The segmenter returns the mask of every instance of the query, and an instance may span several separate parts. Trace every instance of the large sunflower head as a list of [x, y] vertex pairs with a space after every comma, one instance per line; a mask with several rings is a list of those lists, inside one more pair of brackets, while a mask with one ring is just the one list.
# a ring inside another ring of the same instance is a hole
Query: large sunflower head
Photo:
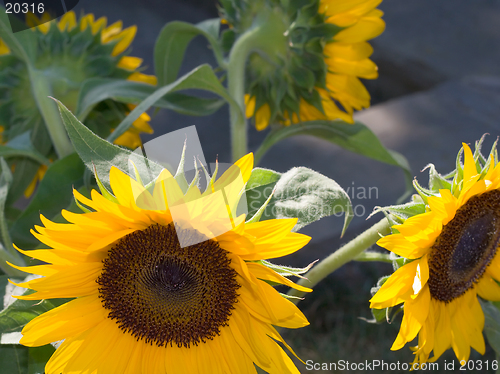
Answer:
[[[33, 26], [32, 32], [36, 34], [37, 45], [34, 54], [34, 69], [43, 72], [49, 81], [53, 96], [63, 102], [71, 111], [75, 112], [79, 93], [83, 82], [90, 78], [109, 78], [128, 79], [156, 85], [156, 78], [138, 72], [143, 59], [125, 55], [136, 33], [136, 25], [122, 30], [121, 20], [108, 26], [105, 16], [95, 20], [93, 14], [82, 15], [78, 21], [74, 11], [69, 11], [58, 21], [45, 22], [28, 13], [27, 24]], [[2, 141], [6, 142], [28, 131], [38, 132], [38, 140], [49, 136], [41, 136], [40, 132], [44, 132], [42, 121], [35, 99], [31, 93], [31, 82], [25, 64], [10, 54], [8, 47], [0, 39], [0, 85], [2, 89], [0, 95], [0, 124], [4, 129]], [[130, 110], [128, 105], [108, 100], [101, 103], [90, 113], [85, 122], [88, 127], [97, 134], [105, 138]], [[145, 113], [134, 125], [130, 132], [118, 139], [116, 143], [133, 149], [140, 143], [139, 132], [153, 132], [148, 123], [149, 117]], [[39, 149], [42, 153], [47, 154], [47, 149]]]
[[[65, 339], [46, 365], [46, 374], [81, 372], [113, 374], [218, 373], [256, 373], [254, 364], [271, 373], [298, 373], [293, 363], [277, 342], [287, 345], [273, 326], [296, 328], [309, 324], [303, 314], [269, 284], [278, 283], [308, 291], [270, 269], [264, 259], [279, 257], [296, 251], [309, 241], [309, 237], [291, 231], [297, 220], [291, 219], [245, 223], [244, 216], [237, 216], [231, 208], [251, 173], [253, 158], [249, 155], [242, 158], [203, 193], [195, 187], [185, 195], [166, 169], [148, 189], [116, 168], [111, 169], [110, 180], [113, 196], [107, 191], [103, 196], [93, 189], [90, 200], [75, 191], [75, 197], [88, 212], [84, 214], [61, 212], [68, 223], [54, 223], [41, 216], [44, 227], [37, 227], [33, 234], [50, 249], [21, 252], [49, 264], [18, 269], [43, 276], [20, 285], [37, 291], [19, 298], [31, 300], [58, 298], [74, 299], [34, 319], [23, 328], [21, 343], [28, 346], [38, 346]], [[229, 217], [230, 227], [219, 227], [223, 216]], [[223, 212], [219, 211], [217, 193], [224, 197]]]
[[381, 18], [383, 13], [375, 8], [382, 0], [330, 0], [296, 1], [267, 0], [253, 1], [243, 0], [233, 1], [222, 0], [224, 18], [231, 26], [225, 39], [232, 40], [253, 27], [254, 23], [265, 17], [264, 22], [273, 25], [273, 32], [269, 34], [269, 49], [251, 54], [246, 73], [246, 89], [247, 117], [255, 116], [256, 129], [261, 130], [274, 123], [286, 125], [303, 121], [340, 119], [349, 123], [353, 122], [353, 111], [369, 107], [370, 96], [359, 78], [374, 79], [378, 76], [377, 67], [369, 58], [373, 51], [367, 41], [382, 33], [386, 25]]
[[[484, 325], [484, 316], [477, 296], [487, 300], [500, 301], [500, 254], [498, 250], [500, 243], [500, 167], [495, 146], [487, 160], [481, 155], [478, 143], [474, 155], [468, 145], [463, 144], [464, 164], [460, 163], [461, 151], [457, 160], [457, 170], [446, 176], [441, 176], [430, 166], [431, 181], [429, 189], [425, 189], [416, 184], [422, 212], [404, 220], [400, 214], [403, 223], [392, 226], [393, 234], [380, 239], [377, 244], [406, 259], [403, 265], [388, 278], [371, 300], [371, 308], [386, 308], [404, 303], [404, 316], [399, 333], [391, 349], [400, 349], [418, 335], [418, 345], [414, 347], [416, 364], [436, 360], [450, 347], [462, 364], [468, 360], [471, 347], [484, 355], [485, 345], [482, 333]], [[413, 206], [408, 211], [419, 211]]]

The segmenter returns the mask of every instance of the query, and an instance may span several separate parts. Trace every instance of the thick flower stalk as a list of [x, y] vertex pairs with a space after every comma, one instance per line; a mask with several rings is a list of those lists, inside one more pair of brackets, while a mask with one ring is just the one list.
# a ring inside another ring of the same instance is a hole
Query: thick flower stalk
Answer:
[[[377, 244], [405, 259], [405, 263], [386, 280], [371, 300], [371, 307], [380, 309], [403, 304], [404, 314], [399, 333], [391, 349], [398, 350], [418, 336], [418, 344], [412, 348], [415, 354], [415, 363], [420, 364], [438, 359], [447, 349], [451, 348], [462, 365], [469, 359], [471, 348], [484, 355], [485, 345], [482, 333], [485, 319], [478, 298], [500, 302], [500, 258], [498, 249], [500, 242], [500, 167], [495, 146], [487, 160], [479, 153], [480, 142], [474, 155], [467, 144], [463, 144], [464, 164], [460, 164], [460, 153], [457, 159], [457, 170], [445, 177], [440, 175], [430, 166], [431, 179], [429, 189], [425, 189], [416, 184], [420, 197], [421, 213], [414, 214], [409, 218], [401, 216], [401, 224], [392, 226], [393, 234], [381, 238]], [[391, 212], [390, 206], [386, 211]]]
[[34, 319], [22, 330], [21, 345], [37, 346], [64, 340], [46, 365], [46, 374], [85, 372], [110, 374], [221, 373], [256, 373], [255, 365], [270, 373], [300, 373], [277, 342], [290, 349], [274, 327], [298, 328], [309, 324], [303, 314], [289, 301], [277, 292], [270, 284], [282, 284], [305, 291], [311, 291], [295, 284], [268, 267], [264, 259], [280, 257], [298, 250], [309, 241], [310, 237], [292, 232], [296, 219], [279, 219], [250, 223], [245, 223], [245, 216], [236, 214], [236, 207], [242, 191], [251, 174], [253, 158], [250, 153], [237, 162], [203, 192], [194, 185], [184, 194], [173, 176], [165, 169], [149, 189], [114, 167], [110, 171], [110, 182], [113, 193], [92, 191], [91, 200], [74, 191], [75, 198], [88, 213], [78, 214], [62, 211], [63, 216], [70, 223], [60, 224], [41, 217], [44, 227], [37, 226], [33, 234], [50, 248], [23, 252], [48, 264], [17, 269], [43, 276], [22, 285], [37, 292], [18, 298], [31, 300], [59, 298], [75, 299]]

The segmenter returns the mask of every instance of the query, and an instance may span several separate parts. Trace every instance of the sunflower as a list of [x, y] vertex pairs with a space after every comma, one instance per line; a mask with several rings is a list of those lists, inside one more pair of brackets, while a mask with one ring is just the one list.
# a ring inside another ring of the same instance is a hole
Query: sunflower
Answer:
[[[247, 73], [246, 114], [248, 118], [254, 116], [256, 129], [261, 130], [276, 122], [286, 126], [303, 121], [339, 119], [353, 124], [353, 111], [369, 107], [370, 103], [370, 95], [359, 79], [375, 79], [379, 76], [377, 67], [369, 58], [374, 50], [367, 41], [381, 34], [385, 28], [385, 23], [381, 18], [384, 13], [376, 8], [382, 0], [316, 0], [309, 3], [290, 2], [287, 9], [281, 10], [279, 19], [283, 22], [283, 47], [277, 46], [272, 52], [275, 56], [265, 57], [255, 54], [251, 56]], [[248, 15], [240, 15], [236, 12], [228, 12], [229, 23], [246, 24]], [[277, 12], [283, 2], [268, 0], [266, 12]], [[250, 15], [255, 6], [249, 5], [245, 9]]]
[[[249, 154], [238, 161], [202, 195], [195, 186], [184, 195], [172, 175], [164, 170], [149, 190], [116, 168], [110, 170], [110, 183], [114, 196], [106, 194], [107, 198], [93, 190], [91, 200], [74, 191], [75, 198], [92, 212], [82, 214], [62, 212], [68, 224], [54, 223], [41, 216], [44, 227], [37, 227], [33, 234], [51, 249], [19, 251], [49, 264], [17, 269], [44, 276], [20, 285], [37, 291], [19, 298], [30, 300], [54, 298], [76, 298], [37, 317], [23, 328], [21, 343], [28, 346], [39, 346], [65, 339], [45, 366], [47, 374], [82, 372], [111, 374], [166, 373], [256, 373], [254, 364], [271, 373], [299, 373], [293, 363], [277, 342], [287, 345], [273, 326], [299, 328], [309, 323], [296, 306], [278, 293], [270, 284], [281, 284], [307, 291], [311, 290], [295, 284], [264, 265], [263, 259], [279, 257], [297, 251], [309, 241], [310, 237], [292, 232], [296, 219], [280, 219], [251, 223], [244, 223], [244, 216], [229, 215], [230, 228], [220, 226], [221, 217], [228, 213], [251, 173], [254, 158]], [[222, 189], [226, 196], [221, 205], [216, 202]], [[236, 172], [242, 177], [230, 176]]]
[[[34, 61], [35, 69], [45, 72], [45, 76], [49, 78], [53, 96], [59, 99], [74, 113], [77, 108], [78, 97], [83, 82], [90, 78], [109, 78], [126, 79], [156, 85], [156, 77], [143, 74], [138, 71], [142, 63], [142, 59], [125, 54], [135, 36], [137, 30], [135, 26], [123, 29], [121, 20], [108, 26], [105, 16], [95, 20], [93, 14], [83, 15], [78, 21], [74, 11], [69, 11], [57, 22], [48, 22], [43, 16], [40, 20], [33, 14], [27, 14], [27, 24], [33, 27], [32, 32], [36, 34], [37, 45]], [[32, 142], [41, 153], [53, 159], [57, 158], [50, 144], [50, 138], [45, 128], [35, 100], [31, 93], [31, 85], [25, 65], [11, 54], [7, 46], [0, 39], [0, 85], [3, 89], [0, 95], [0, 124], [3, 128], [2, 141], [5, 143], [27, 132], [31, 132]], [[95, 107], [85, 120], [86, 125], [99, 136], [106, 138], [121, 121], [135, 106], [107, 100]], [[133, 149], [141, 145], [140, 133], [153, 133], [149, 124], [150, 118], [145, 112], [133, 124], [129, 131], [120, 136], [114, 143]], [[29, 196], [33, 186], [43, 175], [44, 170], [42, 166], [36, 173], [31, 184], [25, 191], [25, 195]]]
[[371, 301], [371, 308], [385, 308], [404, 303], [404, 315], [399, 333], [391, 349], [396, 351], [418, 336], [418, 345], [412, 348], [415, 352], [415, 363], [434, 362], [450, 347], [462, 364], [468, 360], [471, 347], [483, 355], [486, 350], [483, 336], [484, 316], [477, 297], [493, 301], [500, 301], [500, 256], [498, 252], [500, 241], [500, 167], [493, 153], [482, 169], [467, 145], [463, 143], [464, 157], [464, 166], [456, 170], [453, 182], [448, 183], [443, 179], [446, 188], [441, 188], [435, 196], [427, 196], [427, 211], [408, 218], [403, 224], [393, 226], [394, 233], [379, 240], [377, 244], [409, 260], [392, 274], [373, 297]]

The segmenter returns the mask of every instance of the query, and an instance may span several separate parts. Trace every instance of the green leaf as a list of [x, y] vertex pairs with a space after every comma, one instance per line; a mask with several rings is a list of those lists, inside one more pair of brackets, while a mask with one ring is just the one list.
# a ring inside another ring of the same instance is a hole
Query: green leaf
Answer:
[[255, 188], [260, 186], [267, 185], [273, 183], [275, 184], [281, 177], [281, 173], [269, 169], [259, 168], [253, 169], [250, 177], [247, 183], [245, 188], [247, 191]]
[[335, 181], [314, 171], [304, 167], [298, 167], [284, 173], [276, 184], [274, 195], [271, 200], [263, 215], [264, 219], [279, 218], [299, 218], [294, 230], [294, 232], [305, 226], [324, 217], [344, 212], [345, 214], [342, 236], [353, 217], [352, 205], [348, 195]]
[[0, 374], [28, 374], [28, 348], [20, 345], [12, 344], [2, 344], [0, 347], [0, 362], [2, 363], [0, 367]]
[[24, 249], [30, 249], [35, 247], [40, 244], [37, 239], [30, 234], [30, 230], [36, 224], [40, 224], [40, 213], [45, 216], [51, 218], [69, 205], [72, 200], [72, 188], [78, 188], [82, 183], [82, 176], [85, 169], [83, 164], [76, 153], [70, 155], [51, 164], [39, 185], [35, 195], [28, 206], [17, 220], [12, 225], [10, 230], [13, 241], [20, 247]]
[[[105, 78], [93, 78], [85, 81], [80, 91], [76, 115], [82, 122], [96, 104], [104, 100], [109, 99], [125, 103], [138, 104], [152, 94], [158, 88], [154, 86], [142, 83], [130, 81]], [[177, 93], [170, 93], [159, 99], [153, 106], [175, 111], [182, 114], [197, 116], [204, 116], [212, 114], [216, 111], [224, 104], [224, 100], [212, 98], [203, 98]]]
[[0, 347], [0, 361], [2, 364], [0, 367], [0, 374], [43, 374], [45, 371], [45, 365], [55, 350], [51, 345], [47, 345], [39, 347], [27, 347], [16, 344], [2, 344]]
[[285, 127], [281, 127], [269, 133], [269, 134], [255, 154], [255, 163], [257, 164], [268, 149], [278, 142], [289, 137], [300, 135], [309, 135], [317, 137], [338, 145], [343, 148], [366, 157], [392, 165], [398, 166], [402, 168], [405, 174], [405, 179], [407, 192], [400, 200], [407, 197], [412, 186], [412, 176], [408, 162], [402, 155], [394, 151], [385, 148], [377, 137], [370, 129], [360, 122], [350, 124], [340, 121], [313, 121], [303, 122], [299, 124]]
[[146, 111], [165, 95], [176, 91], [188, 89], [198, 89], [212, 92], [224, 98], [237, 112], [243, 119], [243, 113], [238, 105], [223, 86], [209, 65], [201, 65], [172, 83], [157, 90], [143, 101], [119, 124], [115, 130], [106, 140], [112, 142], [125, 132], [140, 115]]
[[262, 207], [270, 202], [269, 199], [274, 189], [274, 186], [281, 176], [282, 174], [268, 169], [258, 168], [253, 169], [245, 188], [246, 199], [247, 201], [248, 217], [253, 217], [247, 222], [259, 221], [265, 211], [266, 210], [261, 211]]
[[56, 100], [64, 123], [70, 138], [76, 151], [86, 166], [93, 172], [97, 172], [101, 182], [110, 191], [109, 174], [111, 167], [115, 166], [126, 174], [130, 175], [129, 168], [129, 160], [133, 162], [139, 173], [143, 182], [147, 184], [156, 178], [164, 167], [149, 160], [138, 154], [126, 149], [117, 146], [99, 137], [90, 130], [84, 125], [60, 102]]
[[494, 302], [484, 301], [480, 300], [480, 303], [485, 316], [485, 324], [484, 331], [490, 345], [496, 353], [498, 357], [500, 354], [500, 313], [499, 306], [500, 308], [500, 303]]
[[193, 25], [185, 22], [175, 21], [168, 23], [161, 31], [156, 41], [154, 53], [155, 71], [159, 86], [163, 86], [171, 83], [175, 81], [178, 75], [184, 56], [187, 46], [195, 36], [200, 35], [204, 36], [209, 42], [219, 65], [224, 66], [222, 52], [218, 42], [218, 35], [220, 19], [207, 20], [197, 25]]
[[55, 348], [49, 344], [44, 346], [38, 347], [32, 347], [28, 348], [28, 374], [45, 374], [45, 366], [47, 362], [55, 351]]

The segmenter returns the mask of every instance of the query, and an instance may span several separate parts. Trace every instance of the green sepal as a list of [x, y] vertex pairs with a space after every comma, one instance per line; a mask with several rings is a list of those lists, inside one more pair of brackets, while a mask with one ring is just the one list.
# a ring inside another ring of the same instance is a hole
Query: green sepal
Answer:
[[439, 189], [444, 189], [451, 190], [452, 184], [451, 182], [439, 174], [436, 170], [434, 165], [432, 164], [428, 164], [422, 171], [429, 169], [429, 190], [430, 190], [434, 192], [434, 194], [439, 193]]
[[394, 307], [390, 307], [381, 309], [370, 308], [373, 318], [374, 319], [367, 319], [362, 317], [358, 317], [368, 323], [375, 324], [380, 324], [384, 322], [389, 323], [387, 324], [392, 324], [397, 316], [403, 311], [403, 307], [398, 306]]
[[388, 216], [394, 216], [389, 218], [391, 225], [401, 224], [409, 218], [426, 212], [426, 204], [419, 198], [414, 197], [412, 201], [404, 204], [387, 206], [385, 207], [375, 207], [374, 210], [367, 219], [376, 214], [382, 212]]
[[305, 300], [303, 299], [305, 298], [301, 297], [290, 295], [283, 293], [279, 292], [280, 295], [286, 299], [289, 300], [295, 301], [300, 300]]
[[[200, 180], [200, 172], [195, 158], [194, 161], [195, 174], [192, 179], [187, 190], [187, 194], [191, 189], [195, 188], [198, 188], [198, 184]], [[200, 164], [203, 166], [201, 163]]]
[[308, 272], [314, 265], [318, 260], [314, 261], [305, 267], [301, 268], [292, 267], [281, 265], [274, 264], [266, 260], [260, 260], [256, 262], [269, 268], [277, 273], [282, 276], [285, 277], [295, 276], [302, 279], [307, 279], [301, 275]]
[[185, 163], [186, 141], [184, 143], [180, 161], [175, 175], [174, 174], [174, 178], [177, 182], [177, 183], [184, 194], [186, 193], [189, 187], [189, 185], [186, 179], [184, 167]]
[[255, 213], [250, 219], [246, 221], [247, 225], [249, 223], [252, 223], [259, 222], [263, 214], [273, 195], [274, 189], [264, 203]]
[[[110, 201], [115, 203], [118, 204], [118, 200], [117, 199], [103, 184], [100, 179], [94, 164], [94, 168], [93, 172], [96, 182], [103, 197]], [[134, 165], [134, 170], [136, 173], [136, 179], [138, 179], [138, 182], [142, 184], [142, 182], [140, 179], [140, 175]], [[75, 200], [77, 203], [78, 206], [78, 202], [75, 197]]]

